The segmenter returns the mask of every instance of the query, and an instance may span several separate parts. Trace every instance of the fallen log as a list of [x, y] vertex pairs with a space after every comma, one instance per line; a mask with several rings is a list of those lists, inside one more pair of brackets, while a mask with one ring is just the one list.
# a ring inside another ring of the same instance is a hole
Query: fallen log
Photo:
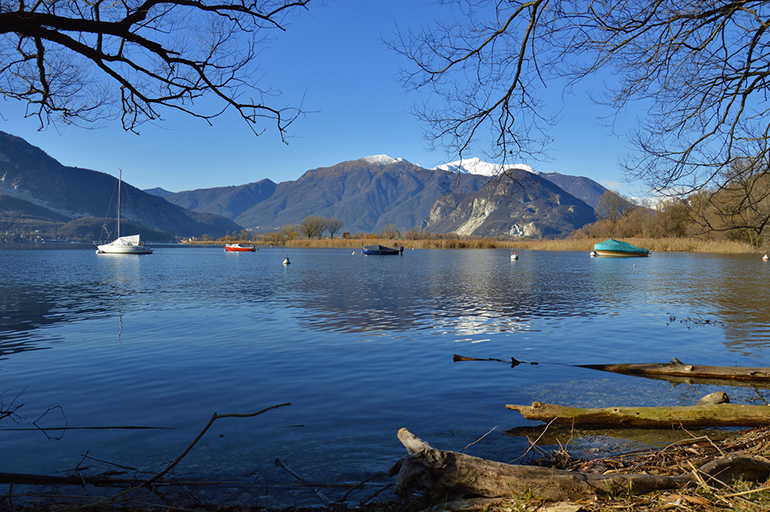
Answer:
[[619, 407], [597, 408], [578, 408], [535, 402], [531, 406], [507, 404], [506, 408], [518, 411], [527, 419], [577, 427], [597, 426], [608, 427], [626, 427], [663, 428], [673, 426], [687, 428], [718, 427], [756, 427], [770, 424], [770, 405], [756, 405], [732, 404], [727, 403], [673, 407]]
[[710, 379], [766, 382], [770, 382], [770, 368], [754, 367], [729, 367], [702, 365], [695, 365], [685, 364], [675, 358], [671, 362], [663, 364], [656, 363], [640, 364], [609, 364], [575, 365], [578, 367], [629, 375], [654, 376], [667, 376], [694, 379]]
[[582, 364], [544, 363], [521, 361], [513, 357], [508, 360], [493, 358], [480, 358], [468, 357], [455, 354], [453, 358], [453, 362], [471, 361], [504, 362], [514, 368], [522, 364], [536, 365], [545, 364], [583, 368], [628, 375], [667, 380], [674, 383], [699, 383], [725, 385], [751, 385], [770, 384], [770, 368], [758, 367], [729, 367], [685, 364], [675, 358], [669, 363], [610, 364]]
[[628, 492], [645, 493], [657, 490], [674, 489], [696, 483], [700, 477], [707, 481], [713, 479], [726, 484], [739, 479], [761, 481], [770, 477], [770, 463], [757, 458], [732, 455], [715, 460], [698, 469], [699, 476], [694, 472], [676, 476], [637, 474], [591, 474], [540, 467], [511, 465], [483, 459], [457, 452], [435, 449], [404, 428], [398, 431], [398, 437], [409, 453], [399, 468], [395, 491], [397, 495], [407, 498], [416, 493], [422, 493], [432, 500], [440, 500], [457, 496], [473, 496], [515, 498], [529, 492], [533, 497], [551, 500], [570, 500], [593, 497], [600, 497]]

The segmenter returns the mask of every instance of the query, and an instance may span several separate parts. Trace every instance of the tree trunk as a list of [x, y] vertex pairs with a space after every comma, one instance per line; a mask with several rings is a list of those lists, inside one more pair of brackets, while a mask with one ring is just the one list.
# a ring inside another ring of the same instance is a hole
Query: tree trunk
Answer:
[[620, 407], [598, 408], [575, 408], [535, 402], [530, 406], [518, 405], [506, 405], [506, 408], [518, 411], [527, 419], [580, 427], [588, 426], [657, 428], [674, 426], [686, 428], [739, 426], [744, 427], [754, 427], [770, 424], [770, 407], [765, 405], [719, 404], [673, 407]]
[[[679, 488], [697, 482], [693, 473], [677, 476], [661, 476], [641, 474], [590, 474], [539, 467], [512, 465], [487, 460], [451, 451], [436, 450], [406, 429], [398, 431], [398, 438], [407, 449], [408, 454], [399, 470], [395, 491], [400, 497], [408, 497], [417, 492], [425, 493], [431, 500], [440, 500], [461, 495], [512, 498], [528, 493], [534, 497], [556, 500], [581, 499], [611, 495], [624, 492], [646, 493], [656, 490]], [[728, 456], [707, 464], [700, 469], [707, 481], [712, 474], [725, 483], [738, 479], [751, 480], [764, 480], [770, 475], [770, 464], [756, 458]]]

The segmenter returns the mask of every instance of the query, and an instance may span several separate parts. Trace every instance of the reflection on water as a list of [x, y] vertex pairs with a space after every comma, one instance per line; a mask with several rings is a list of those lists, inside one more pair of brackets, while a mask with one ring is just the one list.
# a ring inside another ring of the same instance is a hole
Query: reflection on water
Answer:
[[755, 257], [678, 254], [659, 254], [639, 259], [586, 258], [580, 251], [563, 253], [524, 251], [520, 260], [510, 262], [505, 251], [408, 251], [401, 257], [366, 257], [343, 250], [299, 251], [299, 265], [264, 274], [278, 256], [262, 254], [230, 254], [212, 267], [211, 257], [223, 258], [213, 250], [169, 250], [158, 263], [156, 258], [93, 257], [87, 251], [5, 251], [0, 270], [0, 354], [35, 349], [28, 336], [31, 331], [60, 322], [78, 322], [104, 316], [116, 316], [116, 336], [120, 339], [124, 311], [196, 308], [206, 303], [213, 307], [248, 307], [249, 303], [290, 308], [296, 320], [308, 330], [353, 333], [387, 333], [427, 331], [433, 334], [482, 334], [542, 330], [534, 318], [562, 319], [622, 315], [625, 309], [642, 313], [720, 320], [725, 345], [749, 357], [753, 348], [770, 344], [770, 313], [763, 295], [769, 281], [768, 265]]
[[[675, 356], [686, 363], [770, 366], [770, 315], [762, 295], [770, 283], [770, 265], [755, 257], [676, 254], [657, 254], [637, 259], [590, 258], [587, 253], [522, 251], [514, 262], [505, 250], [406, 250], [403, 256], [365, 257], [348, 250], [262, 249], [256, 253], [228, 254], [220, 248], [159, 248], [149, 257], [96, 256], [91, 248], [80, 250], [0, 250], [0, 390], [24, 390], [29, 419], [60, 405], [71, 425], [150, 425], [176, 428], [147, 432], [71, 431], [54, 445], [23, 432], [2, 432], [0, 447], [17, 472], [54, 472], [77, 465], [86, 450], [99, 458], [151, 470], [186, 447], [213, 412], [242, 413], [289, 401], [294, 405], [257, 420], [218, 425], [205, 453], [184, 469], [193, 475], [248, 481], [255, 472], [272, 482], [282, 481], [272, 462], [279, 457], [310, 481], [359, 483], [403, 456], [394, 433], [403, 426], [440, 448], [461, 449], [497, 426], [502, 428], [472, 446], [474, 455], [512, 461], [526, 449], [526, 442], [508, 439], [501, 432], [527, 423], [503, 405], [539, 401], [584, 406], [686, 404], [712, 388], [699, 383], [688, 386], [574, 368], [574, 364], [666, 362]], [[452, 363], [452, 355], [537, 361], [542, 364], [515, 367], [497, 362]], [[733, 401], [760, 399], [762, 392], [741, 388]], [[706, 319], [710, 322], [670, 322], [670, 318]], [[293, 265], [281, 264], [288, 254]]]

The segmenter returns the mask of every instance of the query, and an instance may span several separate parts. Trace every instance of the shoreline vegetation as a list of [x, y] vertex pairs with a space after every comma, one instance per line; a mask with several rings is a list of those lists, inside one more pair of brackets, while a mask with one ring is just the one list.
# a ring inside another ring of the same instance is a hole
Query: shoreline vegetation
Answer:
[[[222, 245], [232, 243], [241, 243], [259, 247], [276, 246], [299, 248], [340, 248], [359, 249], [363, 245], [374, 245], [378, 244], [391, 247], [403, 246], [405, 250], [418, 249], [493, 249], [497, 248], [517, 250], [568, 251], [580, 251], [591, 252], [593, 245], [607, 239], [591, 238], [548, 240], [498, 240], [490, 238], [470, 238], [448, 237], [419, 239], [351, 238], [317, 239], [297, 238], [280, 243], [275, 243], [227, 237], [223, 239], [204, 241], [185, 241], [184, 244], [205, 245]], [[721, 239], [717, 240], [694, 238], [637, 238], [622, 238], [637, 246], [646, 248], [652, 252], [682, 252], [724, 254], [765, 254], [766, 250], [744, 242]]]
[[[218, 496], [216, 488], [227, 490], [241, 485], [252, 489], [254, 485], [229, 482], [199, 482], [180, 480], [171, 473], [164, 479], [165, 471], [148, 480], [107, 476], [97, 479], [77, 475], [67, 482], [45, 483], [45, 476], [0, 474], [6, 484], [21, 476], [42, 480], [11, 483], [5, 494], [0, 494], [0, 512], [60, 512], [77, 510], [83, 512], [166, 512], [170, 511], [225, 512], [616, 512], [659, 512], [670, 510], [685, 512], [758, 512], [770, 510], [770, 485], [766, 469], [770, 455], [770, 426], [741, 431], [669, 429], [661, 438], [669, 441], [664, 447], [644, 449], [595, 459], [575, 458], [569, 454], [572, 436], [591, 435], [597, 431], [569, 428], [558, 431], [558, 426], [549, 424], [529, 428], [530, 450], [538, 456], [515, 472], [575, 476], [575, 482], [551, 486], [547, 481], [522, 492], [508, 490], [503, 498], [439, 493], [441, 498], [431, 497], [428, 489], [446, 477], [449, 488], [463, 488], [467, 482], [485, 488], [489, 479], [504, 478], [493, 471], [477, 475], [461, 473], [451, 478], [454, 467], [431, 474], [419, 480], [419, 486], [427, 485], [423, 492], [407, 497], [397, 495], [405, 467], [415, 455], [412, 451], [391, 468], [391, 477], [398, 475], [395, 485], [387, 484], [365, 501], [357, 504], [347, 501], [347, 494], [339, 501], [330, 501], [318, 489], [339, 486], [332, 482], [316, 483], [306, 482], [286, 468], [302, 482], [298, 486], [318, 495], [320, 504], [277, 508], [255, 503], [253, 498], [246, 503], [230, 503]], [[609, 479], [662, 479], [681, 480], [683, 484], [656, 490], [629, 489], [621, 490], [597, 487], [584, 493], [579, 490], [582, 481], [601, 480], [604, 475]], [[464, 457], [475, 464], [517, 467], [510, 464], [488, 461], [456, 452], [445, 452], [459, 458]], [[716, 458], [734, 466], [712, 475], [703, 469]], [[562, 437], [557, 451], [546, 451], [537, 444], [555, 436]], [[547, 498], [543, 489], [564, 488], [571, 497]], [[760, 461], [761, 469], [746, 462], [752, 458]], [[185, 456], [186, 451], [169, 465], [169, 470]], [[527, 486], [529, 480], [524, 476], [520, 485]], [[28, 493], [30, 486], [38, 489]], [[610, 428], [605, 435], [613, 435]], [[192, 443], [197, 443], [203, 432]]]

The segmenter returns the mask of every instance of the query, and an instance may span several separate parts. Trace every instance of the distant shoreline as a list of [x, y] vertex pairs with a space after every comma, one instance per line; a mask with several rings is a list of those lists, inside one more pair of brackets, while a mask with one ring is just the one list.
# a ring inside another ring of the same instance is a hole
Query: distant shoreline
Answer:
[[[214, 245], [223, 246], [228, 243], [239, 243], [265, 247], [271, 246], [305, 248], [343, 248], [356, 249], [364, 245], [381, 245], [393, 247], [403, 246], [405, 250], [418, 249], [490, 249], [499, 248], [515, 250], [577, 251], [591, 252], [594, 244], [606, 240], [593, 238], [579, 239], [549, 240], [497, 240], [489, 238], [470, 239], [450, 238], [421, 239], [417, 240], [407, 239], [362, 239], [340, 238], [330, 239], [294, 239], [281, 244], [247, 240], [233, 241], [201, 241], [183, 242], [182, 245]], [[705, 240], [694, 238], [621, 238], [639, 247], [647, 248], [652, 252], [680, 252], [726, 254], [764, 254], [768, 250], [754, 247], [742, 242], [719, 240]]]

